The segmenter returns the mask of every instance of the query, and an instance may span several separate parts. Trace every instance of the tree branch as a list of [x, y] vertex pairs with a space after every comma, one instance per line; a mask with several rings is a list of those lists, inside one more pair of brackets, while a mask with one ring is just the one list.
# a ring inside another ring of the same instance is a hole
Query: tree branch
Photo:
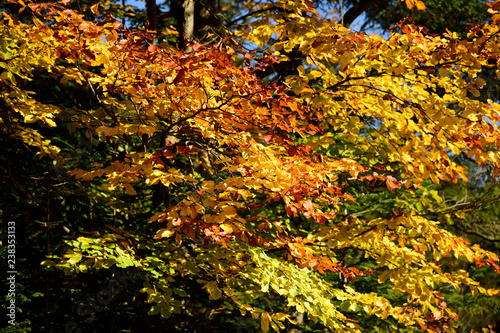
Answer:
[[462, 232], [467, 234], [476, 236], [482, 239], [487, 241], [497, 243], [495, 242], [500, 242], [500, 239], [492, 239], [478, 233], [473, 231], [462, 228], [455, 224], [455, 228], [456, 228]]
[[226, 23], [227, 26], [231, 26], [235, 24], [239, 21], [241, 21], [245, 20], [245, 19], [257, 14], [263, 13], [270, 10], [277, 9], [277, 7], [271, 6], [263, 8], [262, 8], [252, 12], [250, 12], [234, 19], [233, 20]]
[[288, 53], [284, 54], [291, 60], [287, 61], [284, 61], [270, 65], [263, 70], [257, 70], [256, 75], [261, 79], [273, 74], [276, 74], [284, 78], [285, 76], [290, 75], [297, 74], [297, 68], [302, 65], [306, 58], [301, 52], [295, 49]]

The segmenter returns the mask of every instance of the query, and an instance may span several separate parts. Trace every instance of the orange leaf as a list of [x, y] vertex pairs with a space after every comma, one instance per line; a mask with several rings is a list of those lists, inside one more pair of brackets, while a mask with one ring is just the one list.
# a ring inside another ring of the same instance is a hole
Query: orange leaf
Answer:
[[487, 3], [489, 7], [490, 6], [492, 10], [497, 11], [500, 9], [500, 0], [498, 0], [493, 3]]
[[189, 237], [193, 239], [195, 238], [196, 234], [195, 230], [189, 226], [188, 225], [184, 225], [182, 228], [183, 233], [187, 235]]
[[167, 158], [168, 159], [170, 159], [175, 158], [175, 154], [169, 150], [164, 150], [163, 152], [163, 156]]
[[414, 3], [413, 0], [405, 0], [406, 5], [408, 9], [412, 9], [414, 7]]
[[425, 4], [421, 1], [417, 1], [416, 5], [418, 10], [422, 10], [426, 9], [426, 8]]
[[91, 9], [92, 13], [96, 14], [94, 15], [99, 15], [99, 13], [98, 6], [99, 8], [99, 3], [94, 4], [96, 5], [91, 6]]

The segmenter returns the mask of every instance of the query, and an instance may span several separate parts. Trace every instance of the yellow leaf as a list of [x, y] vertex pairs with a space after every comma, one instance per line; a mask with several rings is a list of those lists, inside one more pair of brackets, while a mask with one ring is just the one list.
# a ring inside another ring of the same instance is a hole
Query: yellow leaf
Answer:
[[209, 299], [214, 300], [215, 300], [219, 299], [222, 295], [222, 293], [220, 289], [218, 288], [217, 283], [216, 281], [212, 281], [208, 283], [202, 288], [205, 288], [209, 294]]
[[7, 71], [4, 71], [0, 76], [0, 80], [5, 81], [8, 79], [10, 79], [10, 78], [12, 75], [13, 74]]
[[233, 229], [231, 225], [232, 224], [223, 224], [219, 226], [224, 230], [224, 232], [228, 233], [232, 233]]
[[437, 177], [434, 173], [431, 173], [430, 176], [431, 179], [434, 184], [438, 185], [439, 183], [439, 179]]
[[483, 87], [486, 83], [486, 81], [484, 79], [480, 78], [479, 78], [475, 80], [475, 83], [481, 87]]
[[96, 14], [94, 15], [99, 15], [98, 6], [99, 8], [99, 3], [94, 4], [96, 5], [91, 6], [91, 9], [92, 13]]
[[175, 234], [175, 231], [174, 231], [170, 229], [164, 228], [159, 230], [158, 230], [154, 237], [155, 239], [168, 238]]
[[214, 190], [214, 186], [215, 186], [213, 181], [203, 181], [200, 186], [200, 187], [202, 190], [212, 192]]
[[220, 213], [220, 217], [223, 218], [232, 218], [236, 216], [237, 216], [236, 209], [232, 206], [226, 206], [222, 208], [222, 212]]
[[474, 96], [474, 97], [478, 98], [476, 97], [480, 97], [480, 92], [476, 89], [470, 89], [470, 91]]
[[277, 313], [275, 313], [274, 316], [274, 318], [280, 321], [284, 321], [286, 318], [286, 314], [281, 312]]
[[262, 314], [261, 319], [261, 330], [264, 332], [268, 332], [269, 330], [269, 325], [270, 317], [268, 313], [266, 312]]
[[134, 188], [129, 184], [125, 184], [124, 186], [126, 190], [126, 193], [130, 195], [136, 195], [136, 192]]
[[317, 70], [313, 70], [308, 74], [308, 78], [310, 79], [314, 79], [322, 76], [324, 74]]
[[156, 128], [152, 126], [142, 126], [138, 128], [137, 134], [141, 136], [144, 134], [151, 135], [156, 131]]
[[447, 69], [443, 67], [442, 66], [439, 70], [439, 75], [443, 78], [447, 76]]

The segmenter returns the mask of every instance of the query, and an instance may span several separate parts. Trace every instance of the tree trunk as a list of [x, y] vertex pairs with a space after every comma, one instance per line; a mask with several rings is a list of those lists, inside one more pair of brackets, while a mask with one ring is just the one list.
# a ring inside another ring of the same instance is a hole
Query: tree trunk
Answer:
[[[195, 9], [195, 0], [184, 0], [183, 6], [184, 12], [184, 22], [183, 26], [184, 38], [185, 39], [189, 41], [194, 39], [194, 23], [195, 19], [194, 15]], [[183, 47], [185, 51], [189, 51], [192, 49], [189, 47], [184, 43], [184, 47]]]
[[147, 18], [149, 25], [148, 29], [153, 31], [156, 33], [156, 37], [153, 41], [154, 46], [155, 45], [157, 44], [158, 30], [158, 25], [156, 0], [146, 0], [146, 4]]

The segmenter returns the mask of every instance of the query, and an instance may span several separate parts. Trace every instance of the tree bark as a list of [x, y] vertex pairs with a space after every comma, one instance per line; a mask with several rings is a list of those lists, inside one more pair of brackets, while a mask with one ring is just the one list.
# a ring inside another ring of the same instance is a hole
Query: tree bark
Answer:
[[[151, 30], [155, 32], [158, 37], [158, 24], [156, 0], [146, 0], [147, 19], [149, 23], [149, 30]], [[156, 37], [153, 41], [153, 44], [156, 45], [157, 39]]]
[[380, 0], [360, 0], [350, 8], [345, 14], [342, 19], [343, 24], [345, 27], [349, 27], [355, 20], [358, 17], [365, 11], [371, 7], [377, 4]]
[[[195, 1], [193, 0], [184, 0], [183, 4], [184, 14], [184, 23], [183, 25], [184, 39], [189, 40], [193, 40], [194, 38], [194, 25], [195, 17], [194, 19], [195, 5]], [[183, 47], [185, 51], [191, 51], [191, 48], [184, 44], [184, 47]]]

